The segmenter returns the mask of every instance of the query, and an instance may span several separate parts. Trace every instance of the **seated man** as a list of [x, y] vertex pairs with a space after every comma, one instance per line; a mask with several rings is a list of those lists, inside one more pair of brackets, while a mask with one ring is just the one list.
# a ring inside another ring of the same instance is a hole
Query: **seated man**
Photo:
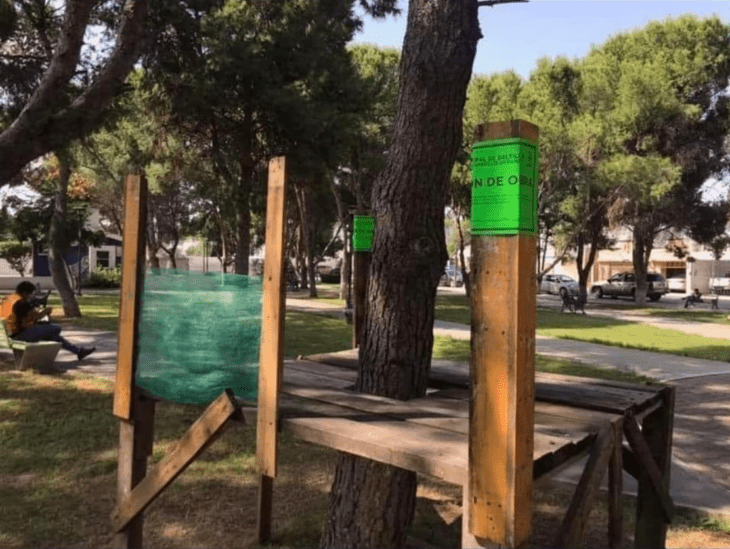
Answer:
[[2, 315], [8, 335], [13, 339], [32, 343], [42, 341], [55, 341], [61, 343], [62, 348], [77, 355], [79, 361], [95, 351], [95, 348], [84, 348], [75, 346], [60, 335], [61, 327], [50, 323], [39, 323], [40, 319], [51, 313], [51, 308], [46, 308], [42, 310], [35, 310], [27, 299], [35, 292], [35, 287], [31, 282], [23, 281], [16, 288], [15, 292], [2, 301]]
[[684, 308], [688, 308], [689, 305], [697, 303], [703, 303], [702, 296], [698, 288], [695, 288], [693, 293], [687, 296], [684, 303]]

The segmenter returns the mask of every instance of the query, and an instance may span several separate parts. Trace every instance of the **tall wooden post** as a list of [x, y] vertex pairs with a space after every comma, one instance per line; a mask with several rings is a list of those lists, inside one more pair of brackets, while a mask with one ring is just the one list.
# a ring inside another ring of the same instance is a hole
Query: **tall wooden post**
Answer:
[[[671, 386], [664, 389], [662, 406], [644, 418], [642, 426], [642, 433], [649, 447], [661, 474], [661, 480], [664, 488], [669, 492], [671, 467], [673, 422], [675, 394], [676, 388]], [[666, 537], [667, 525], [664, 514], [661, 498], [653, 488], [647, 472], [643, 467], [639, 470], [635, 534], [635, 547], [640, 549], [649, 548], [662, 548], [666, 546]]]
[[277, 473], [278, 440], [277, 433], [279, 393], [281, 384], [283, 363], [284, 323], [285, 312], [284, 255], [286, 189], [286, 158], [279, 157], [271, 160], [269, 164], [266, 232], [265, 239], [266, 246], [263, 279], [262, 330], [260, 346], [257, 427], [257, 460], [260, 473], [259, 496], [257, 518], [257, 533], [260, 544], [267, 544], [271, 538], [273, 480]]
[[[353, 223], [353, 255], [354, 259], [353, 280], [354, 287], [353, 294], [353, 348], [358, 347], [362, 342], [362, 336], [361, 332], [364, 324], [367, 294], [367, 288], [370, 260], [370, 242], [365, 247], [366, 242], [361, 227], [355, 227], [355, 223]], [[354, 215], [361, 219], [369, 214], [365, 209], [358, 209]]]
[[533, 464], [536, 295], [535, 275], [536, 259], [536, 182], [538, 128], [527, 122], [516, 120], [479, 126], [472, 155], [473, 177], [472, 208], [472, 334], [469, 457], [469, 482], [465, 490], [465, 536], [462, 543], [470, 546], [494, 544], [516, 548], [530, 537], [533, 506], [532, 468]]
[[[118, 335], [118, 348], [113, 410], [114, 415], [120, 419], [120, 441], [118, 463], [117, 499], [120, 503], [128, 497], [132, 490], [145, 476], [148, 456], [152, 449], [154, 414], [154, 402], [141, 397], [135, 386], [135, 377], [138, 354], [138, 340], [140, 305], [140, 296], [144, 279], [147, 182], [143, 175], [131, 175], [126, 178], [125, 191], [122, 278]], [[132, 549], [142, 548], [143, 517], [140, 513], [116, 538], [116, 545], [123, 548]]]

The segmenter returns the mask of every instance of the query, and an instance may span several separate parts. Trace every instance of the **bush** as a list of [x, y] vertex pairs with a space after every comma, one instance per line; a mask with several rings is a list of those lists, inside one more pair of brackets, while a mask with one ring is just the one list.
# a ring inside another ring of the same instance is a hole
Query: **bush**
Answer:
[[31, 257], [32, 250], [30, 246], [20, 242], [14, 241], [10, 241], [8, 242], [0, 242], [0, 258], [5, 259], [11, 267], [13, 269], [22, 277], [25, 275], [25, 268], [27, 263]]
[[91, 273], [89, 280], [83, 282], [83, 286], [89, 288], [119, 288], [121, 283], [121, 267], [111, 268], [98, 267], [95, 271]]

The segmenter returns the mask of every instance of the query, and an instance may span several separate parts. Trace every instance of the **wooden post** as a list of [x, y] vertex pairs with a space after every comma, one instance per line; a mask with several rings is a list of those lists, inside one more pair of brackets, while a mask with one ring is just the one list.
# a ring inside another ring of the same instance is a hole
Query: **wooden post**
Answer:
[[[354, 285], [353, 292], [353, 348], [358, 347], [362, 342], [362, 336], [361, 331], [364, 324], [367, 295], [367, 288], [370, 259], [370, 252], [362, 251], [357, 251], [353, 249], [354, 264], [353, 275], [353, 281]], [[358, 209], [355, 215], [368, 215], [368, 212], [362, 209]]]
[[[636, 549], [653, 548], [663, 548], [666, 544], [666, 534], [667, 524], [665, 520], [665, 506], [662, 502], [662, 498], [653, 487], [649, 472], [643, 467], [639, 467], [638, 488], [635, 533], [635, 545]], [[664, 390], [663, 399], [663, 406], [645, 417], [642, 426], [642, 433], [661, 474], [661, 481], [667, 494], [670, 489], [670, 478], [675, 387], [668, 387]]]
[[258, 511], [257, 516], [257, 533], [260, 544], [266, 544], [271, 537], [272, 495], [273, 481], [277, 473], [277, 440], [278, 406], [283, 364], [285, 301], [283, 280], [284, 276], [284, 246], [285, 224], [286, 186], [287, 177], [285, 156], [270, 160], [269, 167], [266, 232], [265, 241], [266, 246], [263, 283], [262, 330], [260, 349], [257, 425], [257, 461], [260, 472]]
[[144, 276], [147, 182], [143, 175], [130, 175], [126, 177], [125, 190], [122, 269], [122, 281], [120, 295], [120, 307], [118, 331], [118, 348], [113, 413], [117, 417], [124, 420], [132, 420], [132, 399], [134, 391], [134, 379], [138, 349], [138, 332], [140, 297]]
[[[148, 456], [152, 450], [154, 415], [154, 401], [141, 396], [135, 386], [136, 363], [138, 356], [138, 337], [140, 305], [140, 295], [144, 278], [145, 250], [146, 204], [147, 184], [143, 175], [131, 175], [126, 178], [125, 193], [125, 219], [123, 240], [122, 283], [120, 294], [120, 313], [118, 333], [118, 348], [113, 410], [114, 415], [120, 419], [120, 442], [118, 460], [117, 502], [121, 503], [127, 498], [133, 489], [145, 476]], [[115, 539], [117, 546], [127, 549], [142, 548], [143, 515], [139, 514]]]
[[[536, 264], [536, 237], [532, 234], [514, 234], [507, 236], [472, 236], [473, 281], [471, 302], [472, 316], [471, 389], [469, 447], [469, 500], [465, 506], [468, 527], [477, 541], [511, 547], [519, 546], [531, 536], [533, 504], [534, 387], [536, 302], [535, 268]], [[477, 131], [477, 142], [516, 137], [538, 143], [538, 127], [523, 121], [511, 121], [480, 126]]]
[[[128, 499], [133, 490], [146, 476], [148, 456], [152, 454], [155, 401], [140, 395], [136, 390], [133, 401], [134, 421], [120, 420], [120, 437], [118, 461], [117, 504], [120, 505]], [[144, 517], [141, 512], [121, 531], [115, 536], [115, 546], [124, 549], [141, 549], [143, 545], [143, 525]]]

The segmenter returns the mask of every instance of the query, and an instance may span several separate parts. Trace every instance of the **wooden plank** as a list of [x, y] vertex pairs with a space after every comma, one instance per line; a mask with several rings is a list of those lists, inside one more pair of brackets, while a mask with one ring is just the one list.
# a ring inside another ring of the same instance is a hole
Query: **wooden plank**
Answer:
[[286, 162], [284, 156], [272, 159], [269, 165], [266, 234], [266, 251], [264, 267], [262, 318], [258, 398], [257, 433], [257, 460], [260, 472], [275, 479], [277, 472], [277, 421], [279, 393], [281, 382], [283, 357], [285, 300], [283, 291], [285, 218], [286, 192]]
[[[151, 454], [154, 424], [154, 413], [155, 401], [142, 397], [136, 389], [133, 394], [134, 402], [132, 407], [134, 415], [133, 421], [120, 420], [120, 436], [117, 477], [117, 503], [124, 502], [144, 478], [147, 470], [147, 458]], [[143, 545], [143, 514], [139, 513], [126, 527], [115, 536], [114, 545], [124, 549], [140, 549]]]
[[555, 547], [576, 547], [580, 545], [590, 511], [593, 505], [609, 460], [612, 454], [614, 439], [614, 429], [609, 426], [598, 434], [594, 446], [562, 523], [555, 543]]
[[[675, 389], [672, 385], [662, 390], [663, 406], [643, 419], [642, 432], [662, 476], [662, 485], [668, 494], [670, 490], [670, 480]], [[642, 468], [639, 474], [635, 534], [635, 548], [660, 548], [665, 547], [667, 525], [664, 521], [661, 502], [652, 488], [646, 472]]]
[[623, 470], [633, 477], [633, 478], [638, 480], [640, 473], [640, 466], [636, 457], [634, 453], [629, 449], [624, 446], [622, 449], [622, 456]]
[[[273, 490], [273, 482], [268, 480], [275, 478], [277, 473], [278, 439], [277, 435], [279, 395], [283, 366], [284, 323], [285, 315], [284, 258], [285, 239], [287, 166], [285, 157], [276, 157], [269, 162], [266, 231], [265, 240], [266, 246], [263, 283], [262, 328], [258, 385], [257, 418], [257, 443], [256, 454], [260, 475], [260, 489], [257, 513], [258, 518], [271, 517], [271, 509], [262, 507], [271, 504], [273, 495], [265, 492]], [[261, 520], [257, 523], [257, 536], [260, 543], [265, 544], [271, 539], [271, 521]]]
[[640, 429], [633, 415], [628, 414], [624, 423], [624, 431], [627, 440], [637, 459], [640, 466], [640, 478], [645, 474], [656, 497], [659, 501], [665, 522], [670, 523], [676, 511], [671, 498], [664, 484], [663, 475], [656, 462], [651, 450]]
[[357, 372], [353, 370], [341, 368], [327, 364], [298, 359], [296, 360], [286, 360], [284, 364], [284, 370], [285, 374], [290, 369], [308, 373], [309, 372], [334, 378], [345, 380], [354, 384], [357, 377]]
[[[637, 414], [655, 405], [661, 400], [661, 387], [648, 386], [578, 377], [535, 372], [535, 400], [585, 408], [608, 413], [622, 414], [628, 409], [633, 409]], [[429, 386], [447, 390], [451, 388], [469, 388], [469, 377], [465, 367], [457, 363], [449, 365], [446, 361], [432, 361]], [[305, 359], [357, 371], [357, 354], [351, 350], [311, 355]]]
[[470, 513], [469, 522], [473, 536], [511, 547], [518, 546], [530, 537], [533, 505], [533, 465], [535, 380], [535, 237], [528, 235], [519, 235], [511, 237], [472, 237], [473, 276], [472, 299], [471, 412], [470, 417]]
[[132, 397], [134, 390], [136, 363], [138, 356], [138, 334], [141, 292], [143, 283], [145, 260], [145, 243], [147, 182], [143, 175], [130, 175], [126, 178], [125, 191], [122, 270], [122, 280], [120, 292], [120, 306], [118, 332], [118, 345], [113, 410], [113, 414], [118, 418], [129, 421], [132, 417]]
[[113, 529], [119, 531], [127, 527], [133, 519], [142, 513], [171, 482], [181, 474], [211, 443], [238, 409], [234, 394], [229, 390], [225, 390], [202, 414], [164, 458], [118, 503], [111, 516]]
[[612, 454], [609, 461], [608, 502], [608, 537], [609, 547], [613, 549], [621, 546], [623, 538], [623, 435], [623, 426], [622, 422], [616, 422], [613, 434], [614, 438]]

